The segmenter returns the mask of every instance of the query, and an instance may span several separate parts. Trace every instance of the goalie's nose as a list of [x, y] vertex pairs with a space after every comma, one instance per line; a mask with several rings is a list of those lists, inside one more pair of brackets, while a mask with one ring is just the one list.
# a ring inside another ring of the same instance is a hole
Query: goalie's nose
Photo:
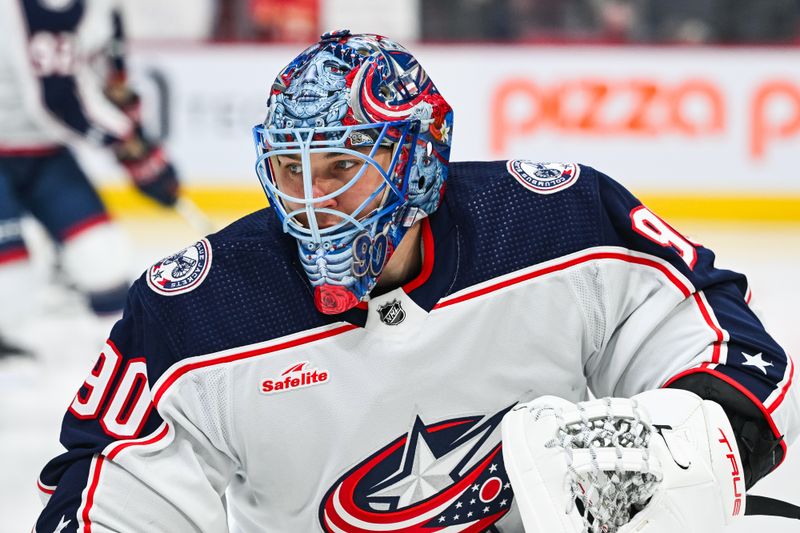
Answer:
[[[336, 210], [338, 206], [337, 196], [326, 198], [326, 199], [314, 202], [315, 214], [319, 228], [326, 228], [334, 225], [341, 221], [341, 217], [334, 214], [320, 211], [320, 209], [325, 209]], [[312, 193], [314, 199], [322, 198], [336, 191], [333, 188], [323, 185], [324, 180], [313, 179]]]
[[313, 62], [311, 62], [306, 69], [302, 76], [302, 81], [305, 83], [315, 83], [319, 76], [318, 69], [317, 65]]

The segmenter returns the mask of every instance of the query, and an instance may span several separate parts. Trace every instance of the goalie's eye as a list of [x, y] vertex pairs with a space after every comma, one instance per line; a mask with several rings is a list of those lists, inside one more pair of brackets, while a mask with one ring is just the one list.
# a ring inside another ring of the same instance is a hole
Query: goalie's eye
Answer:
[[323, 65], [326, 72], [336, 75], [341, 75], [346, 73], [348, 69], [341, 65], [337, 63], [330, 61], [326, 61]]
[[354, 167], [360, 163], [358, 161], [350, 160], [338, 160], [335, 164], [335, 168], [339, 170], [349, 170]]

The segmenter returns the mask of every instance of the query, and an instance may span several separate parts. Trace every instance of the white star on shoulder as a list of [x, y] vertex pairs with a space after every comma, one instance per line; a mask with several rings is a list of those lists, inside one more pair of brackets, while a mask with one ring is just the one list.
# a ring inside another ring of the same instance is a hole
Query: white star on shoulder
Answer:
[[774, 365], [770, 362], [764, 361], [762, 357], [762, 352], [757, 353], [756, 355], [752, 355], [742, 352], [746, 362], [742, 363], [743, 366], [752, 366], [756, 367], [760, 370], [766, 375], [767, 373], [766, 367]]
[[56, 528], [53, 532], [54, 533], [59, 533], [72, 521], [70, 520], [65, 520], [65, 515], [62, 515], [62, 516]]

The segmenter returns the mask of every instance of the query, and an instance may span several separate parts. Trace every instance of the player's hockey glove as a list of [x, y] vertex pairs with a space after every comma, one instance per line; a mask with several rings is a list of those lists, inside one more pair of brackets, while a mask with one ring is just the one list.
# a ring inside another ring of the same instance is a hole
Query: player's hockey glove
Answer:
[[129, 87], [125, 74], [115, 74], [110, 76], [104, 88], [104, 94], [108, 100], [114, 104], [121, 111], [135, 124], [138, 130], [141, 120], [141, 100], [138, 94]]
[[608, 398], [575, 404], [560, 398], [547, 396], [516, 407], [505, 416], [502, 425], [503, 453], [507, 470], [527, 533], [576, 533], [580, 532], [657, 533], [714, 533], [722, 531], [724, 526], [745, 513], [745, 485], [736, 440], [726, 415], [718, 404], [704, 400], [690, 391], [662, 389], [642, 393], [630, 399]]
[[179, 192], [179, 181], [174, 167], [166, 160], [164, 152], [160, 146], [151, 144], [138, 135], [120, 142], [112, 147], [118, 161], [127, 171], [136, 187], [144, 194], [164, 206], [171, 207], [176, 204]]

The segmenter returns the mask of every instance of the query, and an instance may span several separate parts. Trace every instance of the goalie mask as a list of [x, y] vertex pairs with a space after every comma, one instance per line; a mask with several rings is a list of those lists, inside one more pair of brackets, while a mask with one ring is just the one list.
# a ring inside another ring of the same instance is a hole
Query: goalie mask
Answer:
[[300, 54], [280, 73], [272, 87], [266, 120], [252, 129], [258, 154], [256, 170], [265, 192], [283, 224], [283, 230], [297, 239], [301, 262], [314, 289], [315, 302], [321, 313], [338, 314], [365, 300], [409, 227], [436, 210], [440, 203], [447, 175], [453, 112], [414, 57], [400, 45], [381, 36], [365, 34], [352, 35], [346, 30], [323, 35], [320, 41]]

